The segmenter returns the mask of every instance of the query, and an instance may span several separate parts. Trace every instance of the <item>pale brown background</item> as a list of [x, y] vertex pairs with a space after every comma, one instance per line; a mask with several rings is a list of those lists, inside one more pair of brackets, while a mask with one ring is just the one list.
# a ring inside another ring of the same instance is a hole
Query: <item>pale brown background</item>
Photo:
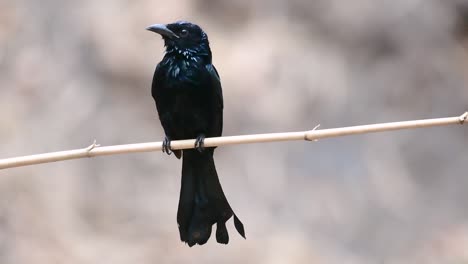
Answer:
[[[150, 24], [171, 22], [182, 19], [199, 23], [209, 35], [215, 63], [221, 75], [225, 99], [225, 135], [305, 130], [320, 123], [322, 128], [381, 122], [460, 115], [468, 109], [466, 29], [468, 22], [468, 5], [464, 1], [444, 0], [333, 0], [217, 1], [211, 0], [131, 1], [115, 0], [85, 1], [33, 0], [0, 0], [0, 158], [84, 147], [96, 139], [103, 145], [158, 141], [164, 138], [150, 93], [150, 85], [155, 65], [163, 57], [163, 43], [158, 36], [143, 29]], [[454, 126], [322, 140], [316, 143], [297, 142], [220, 147], [215, 158], [227, 198], [246, 226], [247, 240], [240, 239], [229, 222], [231, 241], [228, 246], [218, 245], [213, 238], [205, 246], [190, 248], [179, 242], [176, 219], [180, 179], [180, 161], [157, 152], [70, 161], [0, 171], [0, 263], [48, 264], [53, 263], [462, 263], [468, 262], [468, 127]]]

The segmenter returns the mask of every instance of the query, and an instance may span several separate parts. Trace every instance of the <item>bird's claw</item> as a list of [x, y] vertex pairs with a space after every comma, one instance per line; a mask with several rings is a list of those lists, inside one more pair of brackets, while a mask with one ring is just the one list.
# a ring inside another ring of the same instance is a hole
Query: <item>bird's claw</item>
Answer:
[[162, 146], [162, 151], [163, 153], [167, 153], [169, 155], [173, 154], [172, 153], [171, 145], [171, 141], [170, 138], [166, 136], [163, 141]]
[[205, 147], [204, 148], [204, 143], [205, 135], [201, 134], [196, 138], [196, 139], [194, 147], [196, 147], [194, 148], [200, 152], [200, 153], [204, 151]]

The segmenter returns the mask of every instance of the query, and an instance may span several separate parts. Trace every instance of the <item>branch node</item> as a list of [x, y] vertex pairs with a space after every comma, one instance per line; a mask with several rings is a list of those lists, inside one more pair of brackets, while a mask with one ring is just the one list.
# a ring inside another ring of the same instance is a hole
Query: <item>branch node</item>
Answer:
[[93, 142], [93, 143], [85, 149], [87, 154], [87, 157], [92, 157], [90, 152], [95, 148], [100, 146], [100, 144], [97, 144], [97, 142], [95, 138]]
[[319, 140], [317, 139], [311, 138], [309, 137], [309, 133], [316, 130], [320, 127], [320, 124], [316, 125], [312, 130], [306, 132], [304, 136], [304, 140], [308, 141], [312, 141], [316, 142]]
[[460, 124], [464, 124], [465, 121], [468, 117], [468, 112], [466, 112], [459, 117], [459, 122]]

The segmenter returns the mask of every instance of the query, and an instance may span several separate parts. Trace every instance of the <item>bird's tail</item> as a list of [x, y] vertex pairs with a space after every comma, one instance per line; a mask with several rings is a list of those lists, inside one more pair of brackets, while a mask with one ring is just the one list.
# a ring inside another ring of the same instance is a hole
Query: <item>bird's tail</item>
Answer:
[[211, 234], [211, 229], [213, 224], [217, 224], [216, 238], [219, 243], [227, 244], [229, 240], [229, 236], [226, 228], [225, 223], [231, 216], [234, 216], [234, 223], [238, 232], [245, 238], [244, 228], [242, 223], [233, 212], [224, 194], [217, 174], [213, 157], [213, 149], [207, 149], [202, 152], [195, 150], [184, 150], [183, 155], [182, 176], [180, 196], [177, 217], [178, 226], [181, 240], [185, 242], [190, 246], [197, 244], [201, 245], [207, 242]]

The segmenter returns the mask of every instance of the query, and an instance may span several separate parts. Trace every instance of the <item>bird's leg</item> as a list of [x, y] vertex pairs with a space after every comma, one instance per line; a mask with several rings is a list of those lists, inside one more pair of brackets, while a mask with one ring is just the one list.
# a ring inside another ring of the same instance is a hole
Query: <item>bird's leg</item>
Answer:
[[172, 154], [171, 143], [171, 139], [167, 136], [165, 136], [165, 137], [162, 144], [162, 152], [164, 153], [168, 153], [166, 154], [170, 155]]
[[204, 148], [204, 143], [205, 135], [203, 134], [201, 134], [197, 136], [195, 143], [195, 149], [199, 151], [200, 153], [204, 151], [205, 147]]

